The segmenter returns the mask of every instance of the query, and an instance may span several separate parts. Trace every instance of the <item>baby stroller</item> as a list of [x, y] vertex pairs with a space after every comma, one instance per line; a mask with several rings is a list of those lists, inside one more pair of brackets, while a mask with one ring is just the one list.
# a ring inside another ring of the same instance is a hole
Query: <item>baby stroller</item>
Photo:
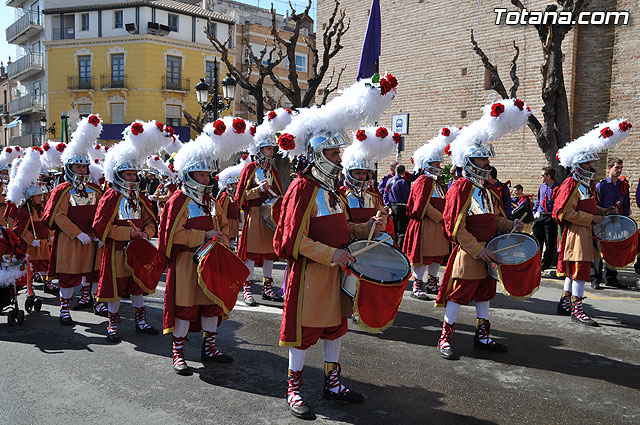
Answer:
[[26, 258], [18, 243], [18, 237], [11, 231], [0, 225], [0, 313], [7, 315], [9, 325], [13, 327], [16, 323], [20, 325], [24, 322], [25, 312], [18, 307], [18, 295], [19, 291], [26, 287], [28, 295], [25, 306], [28, 312], [34, 311], [40, 311], [42, 304], [42, 300], [34, 295], [31, 285], [30, 278], [30, 268]]

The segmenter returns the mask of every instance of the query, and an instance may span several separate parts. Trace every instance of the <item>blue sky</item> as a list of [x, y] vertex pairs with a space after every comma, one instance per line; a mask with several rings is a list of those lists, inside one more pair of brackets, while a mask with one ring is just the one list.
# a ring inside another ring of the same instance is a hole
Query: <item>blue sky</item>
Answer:
[[[14, 61], [16, 58], [16, 46], [6, 43], [5, 29], [15, 21], [14, 9], [6, 6], [4, 0], [0, 0], [0, 59], [5, 65], [10, 55]], [[277, 12], [284, 15], [289, 8], [288, 0], [237, 0], [243, 3], [255, 5], [265, 8], [269, 8], [273, 2]], [[307, 0], [291, 0], [291, 2], [297, 10], [303, 10], [307, 4]], [[311, 17], [315, 20], [316, 16], [316, 0], [313, 0], [313, 4], [310, 13]]]

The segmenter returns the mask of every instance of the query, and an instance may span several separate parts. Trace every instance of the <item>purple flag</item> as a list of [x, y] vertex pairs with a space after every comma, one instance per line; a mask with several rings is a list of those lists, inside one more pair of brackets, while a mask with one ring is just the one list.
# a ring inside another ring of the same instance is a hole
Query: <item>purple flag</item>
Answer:
[[378, 72], [378, 61], [381, 50], [381, 18], [379, 0], [372, 0], [368, 24], [365, 36], [358, 73], [357, 80], [371, 77]]

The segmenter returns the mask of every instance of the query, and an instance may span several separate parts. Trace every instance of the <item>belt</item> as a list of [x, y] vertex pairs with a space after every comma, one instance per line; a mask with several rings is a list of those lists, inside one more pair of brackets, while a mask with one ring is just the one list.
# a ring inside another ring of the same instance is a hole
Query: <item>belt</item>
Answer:
[[408, 204], [404, 203], [398, 203], [390, 202], [390, 205], [393, 206], [405, 206]]

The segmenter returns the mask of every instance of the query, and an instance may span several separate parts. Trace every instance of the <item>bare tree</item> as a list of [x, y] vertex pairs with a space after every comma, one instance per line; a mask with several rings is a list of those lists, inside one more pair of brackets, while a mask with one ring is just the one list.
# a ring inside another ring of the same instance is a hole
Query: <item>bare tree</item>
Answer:
[[[579, 14], [588, 6], [589, 0], [556, 0], [556, 4], [550, 4], [545, 7], [545, 12], [570, 13], [572, 17], [569, 23], [553, 23], [551, 19], [544, 23], [534, 25], [539, 37], [544, 55], [544, 59], [540, 69], [542, 76], [541, 96], [543, 101], [542, 113], [543, 117], [542, 124], [534, 114], [529, 117], [528, 125], [536, 138], [537, 143], [544, 154], [548, 164], [556, 169], [561, 181], [565, 174], [556, 157], [556, 152], [570, 141], [570, 123], [569, 106], [565, 86], [564, 74], [562, 64], [563, 55], [562, 44], [567, 33], [572, 30]], [[519, 86], [519, 80], [516, 74], [519, 49], [514, 40], [513, 45], [516, 53], [511, 63], [510, 74], [513, 84], [508, 94], [498, 73], [497, 69], [478, 45], [471, 30], [471, 42], [475, 51], [490, 74], [491, 88], [499, 94], [503, 99], [515, 97]], [[520, 0], [511, 0], [512, 4], [521, 10], [526, 9]]]

